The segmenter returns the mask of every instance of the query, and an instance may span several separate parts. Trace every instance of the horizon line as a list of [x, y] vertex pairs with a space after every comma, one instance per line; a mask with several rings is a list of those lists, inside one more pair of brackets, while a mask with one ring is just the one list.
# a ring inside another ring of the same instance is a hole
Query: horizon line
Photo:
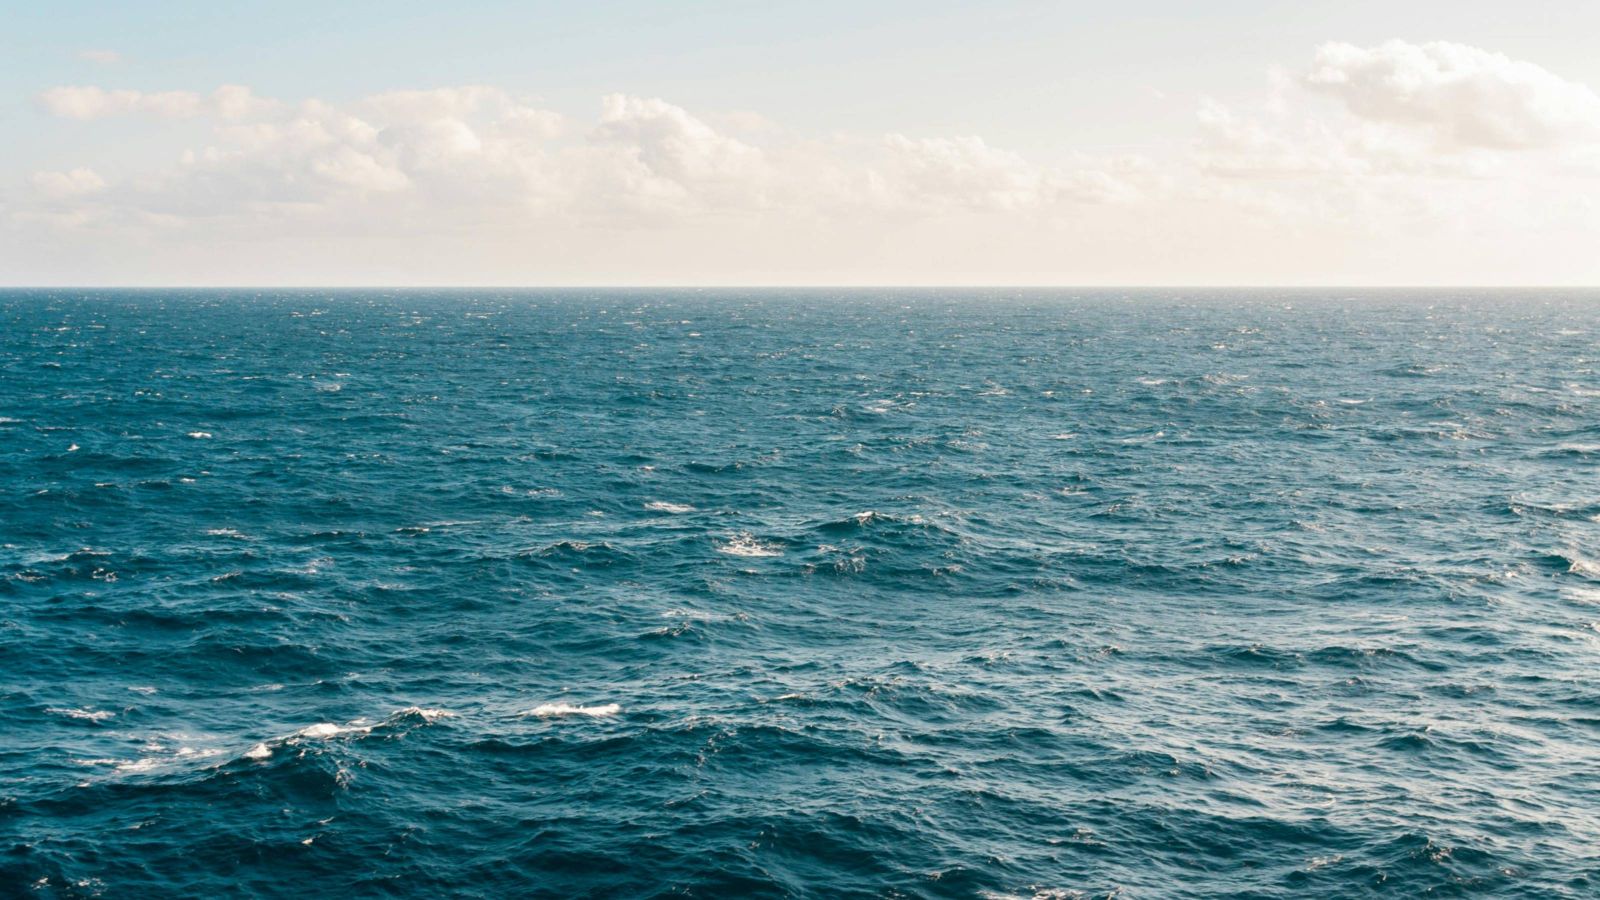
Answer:
[[936, 290], [1600, 290], [1600, 284], [1449, 284], [1417, 283], [1365, 284], [1280, 284], [1266, 283], [1242, 284], [1073, 284], [1069, 283], [1033, 284], [977, 283], [928, 284], [896, 283], [785, 284], [781, 283], [714, 284], [672, 283], [651, 284], [603, 283], [582, 284], [435, 284], [0, 284], [0, 291], [53, 290], [282, 290], [386, 290], [393, 291], [426, 290], [470, 291], [474, 290], [559, 291], [582, 290]]

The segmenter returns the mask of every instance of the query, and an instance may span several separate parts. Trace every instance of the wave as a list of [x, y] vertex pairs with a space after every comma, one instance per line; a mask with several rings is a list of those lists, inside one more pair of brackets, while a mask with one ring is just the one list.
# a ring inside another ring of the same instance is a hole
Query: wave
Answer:
[[184, 735], [158, 736], [146, 742], [145, 747], [149, 754], [133, 760], [89, 760], [88, 763], [113, 765], [116, 773], [121, 775], [165, 772], [197, 762], [212, 760], [207, 767], [214, 768], [235, 760], [258, 762], [271, 759], [279, 749], [305, 747], [340, 739], [361, 738], [383, 729], [392, 729], [414, 721], [425, 725], [456, 715], [449, 710], [411, 706], [399, 710], [378, 721], [360, 718], [343, 723], [321, 722], [305, 726], [288, 733], [255, 742], [242, 750], [231, 752], [224, 746], [195, 747], [191, 736]]
[[594, 718], [614, 717], [620, 714], [622, 709], [618, 703], [610, 703], [591, 706], [578, 706], [562, 702], [542, 704], [528, 711], [524, 715], [542, 718], [551, 718], [573, 716], [582, 716]]
[[729, 555], [743, 557], [775, 557], [783, 555], [783, 548], [778, 544], [760, 541], [748, 532], [741, 532], [725, 542], [713, 544], [718, 552]]
[[691, 512], [695, 511], [695, 507], [687, 504], [675, 503], [663, 501], [651, 501], [645, 504], [645, 508], [650, 510], [678, 514]]
[[59, 708], [54, 707], [44, 710], [50, 714], [77, 720], [99, 723], [114, 717], [115, 713], [109, 711], [80, 708]]

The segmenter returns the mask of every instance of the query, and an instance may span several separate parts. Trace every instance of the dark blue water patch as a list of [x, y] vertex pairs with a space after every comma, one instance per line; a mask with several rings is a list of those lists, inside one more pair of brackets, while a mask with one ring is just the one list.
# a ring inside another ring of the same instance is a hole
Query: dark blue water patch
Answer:
[[1593, 896], [1600, 867], [1599, 694], [1590, 686], [1600, 647], [1600, 295], [1578, 292], [639, 291], [4, 291], [0, 309], [0, 894], [30, 896], [639, 896], [1014, 897]]

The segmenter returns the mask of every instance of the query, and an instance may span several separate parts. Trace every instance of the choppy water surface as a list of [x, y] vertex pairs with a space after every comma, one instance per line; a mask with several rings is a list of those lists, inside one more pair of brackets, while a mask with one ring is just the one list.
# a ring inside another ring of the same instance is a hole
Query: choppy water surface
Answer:
[[576, 292], [10, 292], [0, 308], [0, 893], [51, 896], [611, 896], [1184, 897], [1396, 894], [1591, 897], [1600, 891], [1600, 295], [1572, 293]]

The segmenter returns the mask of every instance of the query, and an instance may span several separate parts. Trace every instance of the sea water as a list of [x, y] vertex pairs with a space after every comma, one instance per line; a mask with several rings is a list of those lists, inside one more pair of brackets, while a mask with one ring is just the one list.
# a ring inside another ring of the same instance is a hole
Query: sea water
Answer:
[[0, 895], [58, 897], [815, 896], [980, 897], [1596, 896], [1600, 870], [1600, 294], [1556, 291], [888, 291], [10, 291], [0, 293]]

